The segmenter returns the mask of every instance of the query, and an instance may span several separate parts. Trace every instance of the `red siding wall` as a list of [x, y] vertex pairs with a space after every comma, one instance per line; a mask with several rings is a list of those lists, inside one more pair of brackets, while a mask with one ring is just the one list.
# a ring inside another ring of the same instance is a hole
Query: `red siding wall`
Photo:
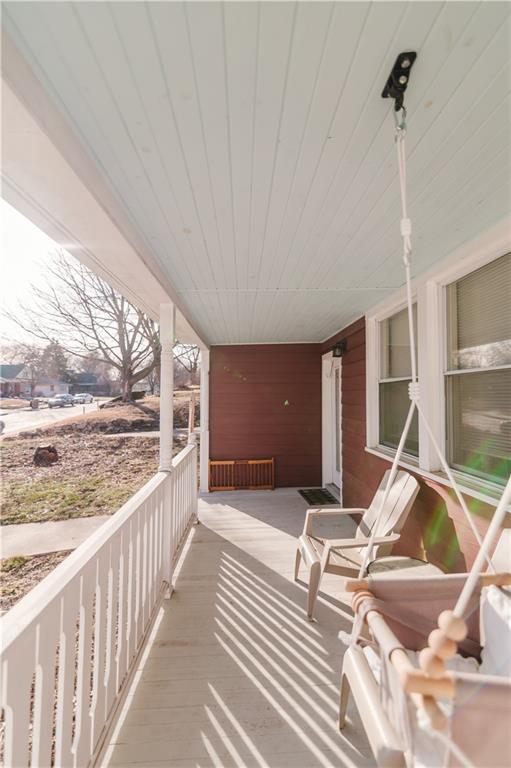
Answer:
[[210, 459], [276, 458], [276, 485], [281, 486], [318, 486], [321, 482], [321, 357], [319, 344], [288, 344], [282, 345], [258, 345], [212, 346], [210, 358]]
[[[390, 463], [365, 451], [366, 430], [365, 357], [365, 319], [361, 318], [322, 345], [322, 353], [328, 352], [336, 341], [346, 338], [348, 343], [347, 352], [342, 360], [342, 428], [343, 504], [348, 507], [368, 506], [385, 470], [390, 467]], [[404, 554], [422, 556], [448, 570], [461, 571], [470, 566], [478, 548], [464, 515], [453, 495], [445, 486], [417, 476], [421, 484], [421, 489], [395, 551]], [[493, 508], [473, 499], [466, 499], [479, 530], [485, 532]]]

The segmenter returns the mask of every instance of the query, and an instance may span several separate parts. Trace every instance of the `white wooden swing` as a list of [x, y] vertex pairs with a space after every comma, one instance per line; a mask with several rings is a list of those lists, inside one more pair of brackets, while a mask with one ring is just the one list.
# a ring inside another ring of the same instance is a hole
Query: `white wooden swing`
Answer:
[[[502, 588], [511, 584], [508, 541], [503, 539], [499, 548], [507, 550], [502, 573], [497, 573], [489, 554], [500, 533], [511, 498], [511, 476], [507, 483], [483, 540], [478, 533], [457, 483], [421, 408], [415, 348], [410, 266], [411, 248], [411, 224], [407, 211], [405, 140], [406, 132], [406, 114], [402, 89], [382, 93], [395, 99], [396, 141], [402, 209], [400, 226], [403, 244], [411, 360], [410, 406], [379, 510], [380, 516], [395, 478], [414, 412], [418, 412], [421, 426], [426, 430], [479, 546], [478, 554], [469, 573], [406, 579], [386, 575], [366, 576], [378, 525], [372, 530], [357, 580], [348, 583], [347, 590], [353, 593], [354, 626], [343, 661], [339, 725], [344, 727], [349, 691], [353, 694], [378, 765], [438, 768], [449, 766], [500, 768], [511, 764], [511, 592]], [[409, 68], [416, 55], [400, 54], [392, 74], [405, 62]], [[361, 636], [365, 624], [369, 629], [370, 640]], [[479, 631], [480, 618], [484, 636]]]

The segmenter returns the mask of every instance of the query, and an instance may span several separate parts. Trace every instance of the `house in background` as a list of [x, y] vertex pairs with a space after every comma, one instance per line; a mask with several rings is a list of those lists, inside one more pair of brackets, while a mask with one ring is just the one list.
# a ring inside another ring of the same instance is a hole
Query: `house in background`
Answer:
[[52, 397], [58, 394], [68, 394], [70, 390], [70, 386], [69, 383], [48, 377], [39, 377], [34, 386], [34, 397]]
[[0, 364], [0, 391], [2, 397], [18, 397], [23, 395], [30, 396], [31, 388], [31, 379], [30, 374], [25, 364]]
[[[305, 506], [295, 489], [326, 484], [348, 508], [367, 506], [392, 460], [408, 406], [409, 358], [399, 220], [401, 216], [391, 103], [379, 97], [399, 51], [418, 51], [408, 91], [408, 177], [414, 248], [412, 266], [422, 406], [459, 482], [478, 530], [485, 532], [510, 469], [511, 423], [511, 134], [509, 122], [510, 6], [506, 3], [27, 3], [4, 3], [3, 80], [3, 193], [9, 202], [160, 324], [163, 351], [160, 384], [160, 472], [6, 618], [4, 651], [7, 766], [34, 764], [122, 764], [353, 765], [365, 764], [369, 747], [360, 732], [339, 736], [335, 722], [340, 657], [339, 628], [349, 629], [336, 586], [320, 605], [318, 626], [306, 624], [303, 591], [291, 581], [296, 536], [302, 529]], [[431, 436], [414, 423], [400, 464], [420, 480], [420, 492], [394, 551], [427, 560], [447, 572], [467, 570], [477, 553], [470, 528], [437, 461]], [[174, 340], [201, 347], [200, 502], [196, 502], [196, 444], [171, 457]], [[275, 459], [276, 493], [209, 494], [208, 462], [236, 460]], [[189, 540], [178, 578], [178, 601], [161, 601], [173, 582], [178, 555]], [[198, 509], [203, 523], [187, 538]], [[36, 707], [30, 704], [36, 668]]]
[[69, 384], [60, 380], [42, 376], [33, 379], [29, 367], [24, 364], [0, 365], [0, 379], [1, 393], [2, 397], [51, 397], [57, 394], [65, 393], [69, 393]]
[[104, 377], [88, 371], [77, 373], [72, 375], [72, 382], [69, 390], [71, 394], [84, 393], [89, 393], [94, 396], [109, 396], [118, 390], [118, 386], [113, 382]]

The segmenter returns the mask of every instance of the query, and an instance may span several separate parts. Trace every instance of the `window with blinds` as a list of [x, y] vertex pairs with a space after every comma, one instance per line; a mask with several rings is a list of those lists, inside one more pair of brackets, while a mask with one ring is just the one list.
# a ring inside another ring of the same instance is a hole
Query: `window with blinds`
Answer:
[[455, 468], [502, 484], [511, 472], [511, 254], [507, 254], [452, 284], [447, 287], [447, 328], [448, 350], [446, 380], [447, 447], [451, 465]]
[[[409, 408], [408, 385], [411, 380], [411, 368], [409, 334], [407, 310], [404, 309], [380, 322], [380, 366], [379, 389], [379, 444], [389, 447], [397, 448]], [[406, 453], [418, 457], [418, 423], [417, 412], [415, 412], [405, 446]], [[414, 303], [413, 310], [414, 314], [415, 346], [417, 351], [417, 307]]]

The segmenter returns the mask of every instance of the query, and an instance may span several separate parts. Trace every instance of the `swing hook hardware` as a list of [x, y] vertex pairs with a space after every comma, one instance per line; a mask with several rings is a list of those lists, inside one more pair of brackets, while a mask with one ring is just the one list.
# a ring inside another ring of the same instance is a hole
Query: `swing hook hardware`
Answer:
[[406, 109], [403, 105], [399, 111], [393, 111], [394, 118], [396, 131], [396, 139], [401, 132], [406, 133], [406, 121], [407, 113]]
[[400, 112], [403, 108], [404, 95], [409, 83], [410, 72], [417, 55], [415, 51], [407, 51], [399, 54], [395, 62], [382, 93], [382, 98], [391, 98], [395, 100], [394, 108], [395, 112]]

